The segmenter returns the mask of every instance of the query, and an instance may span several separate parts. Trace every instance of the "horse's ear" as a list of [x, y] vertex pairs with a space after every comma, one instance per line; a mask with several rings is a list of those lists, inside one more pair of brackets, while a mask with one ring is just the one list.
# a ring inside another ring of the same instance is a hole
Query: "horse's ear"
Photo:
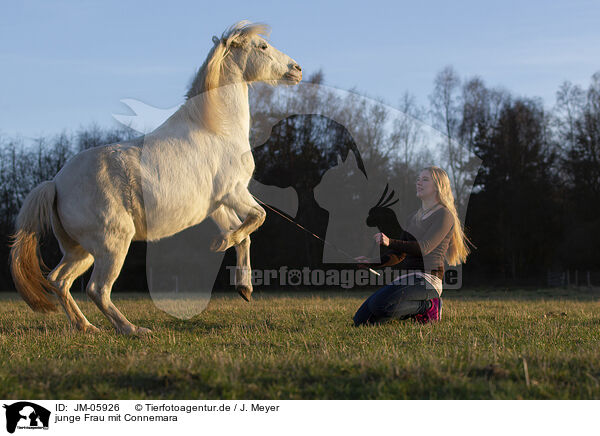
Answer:
[[213, 35], [212, 40], [214, 44], [218, 44], [220, 41], [220, 39], [216, 36], [214, 36]]
[[230, 45], [233, 47], [242, 47], [244, 44], [244, 39], [239, 37], [235, 37], [230, 41]]

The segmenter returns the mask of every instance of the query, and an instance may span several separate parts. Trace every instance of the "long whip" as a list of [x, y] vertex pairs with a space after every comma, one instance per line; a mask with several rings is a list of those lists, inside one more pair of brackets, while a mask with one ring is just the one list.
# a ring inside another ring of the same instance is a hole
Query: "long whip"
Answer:
[[[290, 218], [264, 202], [251, 193], [252, 197], [261, 204], [284, 218], [304, 231], [331, 247], [338, 252], [350, 259], [355, 260], [350, 254], [312, 232]], [[369, 267], [368, 270], [375, 275], [380, 276], [381, 274]]]

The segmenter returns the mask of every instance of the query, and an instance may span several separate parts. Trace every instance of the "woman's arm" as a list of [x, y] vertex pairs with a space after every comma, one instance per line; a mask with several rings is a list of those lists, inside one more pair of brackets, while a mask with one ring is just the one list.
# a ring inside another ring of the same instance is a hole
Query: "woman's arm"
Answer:
[[427, 230], [422, 239], [418, 241], [412, 241], [389, 239], [388, 245], [393, 251], [415, 255], [420, 255], [424, 256], [428, 254], [441, 243], [453, 226], [452, 216], [447, 210], [443, 209], [443, 213], [437, 214], [439, 216], [432, 217], [433, 221], [431, 225]]
[[361, 256], [354, 259], [358, 262], [358, 268], [364, 269], [369, 268], [382, 268], [395, 265], [403, 261], [407, 254], [401, 253], [402, 254], [390, 252], [381, 256], [379, 263], [372, 263], [373, 259]]

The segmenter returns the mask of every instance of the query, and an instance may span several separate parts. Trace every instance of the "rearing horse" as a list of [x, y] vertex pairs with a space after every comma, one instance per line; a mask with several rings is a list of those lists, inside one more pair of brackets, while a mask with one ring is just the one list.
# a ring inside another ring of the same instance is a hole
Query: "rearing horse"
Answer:
[[[227, 29], [220, 38], [213, 37], [214, 46], [193, 82], [184, 105], [156, 130], [137, 140], [93, 148], [80, 153], [67, 162], [52, 181], [46, 181], [34, 188], [26, 198], [19, 214], [11, 252], [11, 269], [17, 290], [33, 310], [43, 312], [57, 310], [50, 294], [55, 293], [72, 326], [83, 331], [98, 331], [82, 313], [70, 294], [71, 283], [93, 264], [93, 271], [86, 292], [120, 334], [143, 334], [151, 331], [134, 325], [115, 307], [110, 298], [112, 286], [119, 274], [132, 240], [156, 240], [167, 237], [201, 222], [209, 215], [219, 227], [222, 234], [216, 237], [211, 246], [214, 251], [223, 251], [232, 246], [237, 250], [237, 290], [248, 301], [251, 295], [249, 235], [263, 223], [266, 214], [247, 189], [254, 167], [249, 140], [250, 116], [248, 98], [248, 83], [255, 82], [298, 84], [302, 77], [301, 68], [294, 60], [272, 47], [263, 37], [268, 34], [268, 26], [242, 21]], [[40, 236], [50, 225], [64, 255], [60, 263], [45, 277], [40, 266], [38, 243]]]

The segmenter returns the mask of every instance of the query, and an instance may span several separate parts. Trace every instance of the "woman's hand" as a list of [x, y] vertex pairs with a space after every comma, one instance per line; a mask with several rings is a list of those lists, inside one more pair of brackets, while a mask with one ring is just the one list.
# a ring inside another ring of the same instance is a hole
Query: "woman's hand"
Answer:
[[363, 269], [368, 268], [369, 264], [371, 263], [371, 259], [368, 258], [364, 256], [354, 257], [358, 264], [357, 266], [359, 269]]
[[389, 246], [389, 238], [383, 233], [378, 233], [374, 235], [374, 238], [377, 244], [382, 245], [386, 247]]

